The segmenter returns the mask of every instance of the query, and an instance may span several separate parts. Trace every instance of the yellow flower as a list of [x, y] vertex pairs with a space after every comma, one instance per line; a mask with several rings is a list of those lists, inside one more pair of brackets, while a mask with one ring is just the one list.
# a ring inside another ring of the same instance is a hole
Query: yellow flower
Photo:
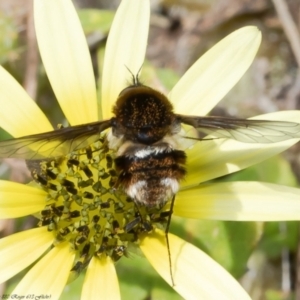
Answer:
[[[96, 87], [86, 41], [71, 0], [34, 0], [35, 25], [41, 56], [54, 92], [65, 115], [71, 125], [81, 124], [109, 118], [111, 114], [111, 108], [120, 92], [125, 86], [129, 75], [125, 65], [136, 75], [144, 60], [149, 24], [149, 0], [123, 0], [116, 14], [107, 43], [102, 82], [102, 116], [98, 116]], [[244, 144], [233, 141], [214, 140], [195, 144], [192, 149], [187, 150], [188, 160], [187, 166], [188, 174], [176, 198], [174, 214], [184, 217], [220, 220], [300, 220], [300, 193], [297, 189], [255, 182], [203, 183], [208, 180], [246, 168], [286, 149], [296, 143], [295, 139], [273, 144]], [[205, 115], [231, 88], [240, 78], [251, 64], [260, 43], [261, 35], [255, 27], [246, 27], [228, 36], [200, 58], [175, 86], [168, 96], [177, 111], [182, 114]], [[68, 279], [75, 257], [75, 252], [66, 241], [60, 243], [48, 227], [42, 227], [21, 232], [0, 240], [0, 282], [4, 282], [43, 256], [31, 269], [17, 286], [13, 293], [18, 295], [41, 294], [51, 295], [51, 299], [58, 299]], [[202, 251], [170, 233], [169, 238], [175, 289], [184, 299], [250, 299], [234, 278]], [[53, 130], [49, 121], [21, 87], [2, 67], [0, 73], [0, 125], [15, 137]], [[0, 214], [2, 218], [13, 218], [43, 211], [47, 194], [42, 188], [0, 181]], [[82, 292], [82, 299], [97, 299], [101, 290], [101, 299], [120, 299], [120, 294], [113, 260], [108, 256], [98, 258], [93, 256], [89, 262]], [[156, 230], [140, 236], [140, 248], [154, 267], [165, 280], [171, 284], [168, 255], [163, 231]], [[300, 119], [300, 112], [291, 111], [265, 115], [260, 117], [264, 119], [296, 121]]]

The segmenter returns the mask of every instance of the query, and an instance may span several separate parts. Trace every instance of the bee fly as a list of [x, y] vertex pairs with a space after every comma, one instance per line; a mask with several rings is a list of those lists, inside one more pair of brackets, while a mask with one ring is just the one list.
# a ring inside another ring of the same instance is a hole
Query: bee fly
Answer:
[[[99, 135], [103, 130], [111, 129], [107, 135], [109, 148], [116, 150], [116, 156], [115, 163], [118, 174], [116, 187], [124, 190], [127, 195], [135, 202], [137, 206], [142, 205], [149, 207], [157, 206], [162, 207], [168, 201], [172, 199], [170, 213], [171, 217], [175, 196], [179, 188], [180, 181], [185, 175], [185, 169], [186, 155], [177, 139], [193, 139], [197, 141], [217, 138], [232, 139], [246, 143], [272, 143], [300, 137], [300, 124], [291, 122], [241, 119], [211, 116], [205, 117], [175, 114], [171, 103], [166, 96], [158, 91], [140, 83], [138, 76], [132, 75], [133, 83], [121, 91], [113, 108], [114, 117], [108, 120], [64, 128], [49, 132], [12, 139], [0, 142], [0, 157], [8, 157], [23, 158], [31, 160], [59, 157], [71, 152], [87, 147], [99, 139]], [[182, 133], [181, 124], [189, 125], [195, 129], [196, 135], [191, 136], [187, 133]], [[169, 229], [170, 217], [169, 217], [166, 232], [166, 235]]]
[[[246, 143], [272, 143], [300, 137], [300, 124], [291, 122], [241, 119], [211, 116], [205, 117], [174, 114], [172, 105], [166, 96], [158, 91], [140, 83], [138, 76], [133, 76], [133, 83], [121, 91], [113, 108], [114, 117], [108, 120], [101, 121], [59, 129], [49, 132], [25, 136], [0, 142], [0, 158], [12, 157], [33, 160], [60, 157], [74, 151], [87, 147], [98, 140], [101, 132], [107, 129], [111, 128], [107, 135], [108, 142], [111, 149], [117, 149], [117, 156], [115, 163], [118, 174], [117, 187], [122, 188], [129, 197], [133, 199], [136, 204], [152, 207], [158, 204], [162, 206], [176, 194], [179, 188], [179, 183], [186, 173], [185, 169], [186, 155], [184, 151], [179, 148], [178, 138], [200, 140], [219, 138], [232, 139]], [[181, 124], [192, 126], [197, 132], [196, 136], [190, 136], [181, 132]], [[210, 138], [203, 136], [211, 134]]]

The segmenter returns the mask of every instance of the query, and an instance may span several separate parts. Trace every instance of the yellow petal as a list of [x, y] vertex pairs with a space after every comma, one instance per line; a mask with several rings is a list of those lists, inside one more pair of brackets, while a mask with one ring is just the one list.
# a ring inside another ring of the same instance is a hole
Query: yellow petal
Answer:
[[223, 182], [225, 183], [204, 184], [192, 189], [181, 191], [177, 194], [174, 210], [174, 214], [182, 217], [221, 220], [246, 221], [270, 221], [293, 220], [300, 220], [300, 189], [273, 184], [254, 182]]
[[81, 300], [99, 299], [99, 297], [104, 300], [107, 299], [112, 299], [116, 300], [121, 299], [120, 296], [118, 281], [114, 264], [109, 257], [104, 258], [100, 260], [100, 259], [93, 257], [89, 264], [83, 285]]
[[38, 263], [36, 263], [20, 282], [12, 293], [12, 294], [23, 295], [49, 295], [51, 299], [58, 299], [67, 281], [74, 258], [74, 254], [70, 252], [70, 248], [68, 244], [66, 244], [54, 247], [51, 251], [46, 254]]
[[255, 26], [249, 26], [240, 29], [227, 36], [207, 52], [189, 69], [172, 90], [169, 95], [170, 100], [174, 103], [176, 112], [183, 114], [205, 115], [217, 104], [238, 81], [250, 66], [256, 54], [261, 41], [261, 33]]
[[[293, 145], [298, 142], [299, 139], [293, 139], [286, 141], [276, 143], [262, 144], [255, 144], [243, 143], [232, 140], [221, 140], [205, 141], [201, 141], [195, 144], [193, 148], [186, 151], [188, 157], [187, 166], [187, 175], [186, 180], [182, 183], [182, 187], [190, 186], [231, 173], [235, 172], [260, 162], [286, 150]], [[300, 121], [300, 111], [284, 111], [258, 116], [254, 119], [277, 120], [296, 122]]]
[[18, 137], [52, 130], [52, 126], [44, 114], [36, 104], [29, 96], [19, 83], [2, 67], [0, 65], [0, 107], [1, 105], [0, 114], [0, 126], [14, 137]]
[[34, 11], [35, 25], [40, 53], [52, 87], [61, 107], [69, 122], [73, 125], [81, 124], [96, 121], [98, 120], [96, 90], [95, 82], [90, 55], [85, 36], [78, 17], [71, 0], [42, 0], [34, 0]]
[[47, 194], [41, 189], [32, 187], [22, 184], [6, 181], [0, 180], [0, 218], [4, 219], [9, 218], [14, 218], [29, 215], [37, 212], [43, 209], [45, 205], [45, 199]]
[[144, 60], [147, 42], [149, 25], [150, 7], [149, 0], [133, 0], [129, 1], [122, 1], [116, 13], [109, 35], [106, 46], [103, 70], [102, 87], [102, 105], [103, 119], [108, 118], [112, 115], [111, 110], [121, 90], [125, 88], [130, 83], [132, 83], [132, 76], [128, 70], [129, 69], [134, 75], [138, 74], [139, 70], [142, 66]]
[[41, 227], [14, 234], [0, 240], [0, 283], [7, 281], [9, 279], [27, 267], [41, 256], [47, 249], [53, 241], [53, 233], [47, 231], [47, 228]]
[[[196, 247], [173, 235], [169, 234], [170, 249], [171, 255], [173, 275], [175, 283], [174, 289], [185, 299], [203, 299], [207, 300], [224, 299], [237, 299], [242, 300], [250, 298], [235, 279], [222, 267], [206, 254]], [[165, 234], [158, 230], [154, 233], [146, 236], [142, 241], [140, 247], [146, 257], [161, 276], [171, 285], [169, 261], [165, 238]]]

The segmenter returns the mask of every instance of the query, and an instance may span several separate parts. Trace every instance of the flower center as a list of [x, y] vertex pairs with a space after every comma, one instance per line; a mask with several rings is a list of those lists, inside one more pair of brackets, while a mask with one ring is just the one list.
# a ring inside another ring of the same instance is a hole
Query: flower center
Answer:
[[54, 245], [67, 241], [70, 243], [72, 250], [76, 252], [76, 259], [72, 270], [78, 273], [87, 266], [92, 256], [110, 256], [114, 262], [127, 254], [129, 244], [137, 245], [139, 241], [139, 235], [143, 232], [149, 232], [155, 227], [163, 227], [168, 219], [168, 212], [163, 212], [164, 208], [154, 207], [148, 208], [144, 206], [137, 207], [133, 201], [123, 192], [114, 188], [118, 176], [114, 166], [115, 152], [109, 149], [105, 134], [103, 134], [98, 141], [88, 148], [73, 152], [62, 158], [56, 159], [49, 159], [42, 161], [32, 161], [28, 163], [34, 178], [47, 192], [46, 206], [40, 213], [39, 226], [47, 226], [49, 231], [53, 231], [55, 235]]

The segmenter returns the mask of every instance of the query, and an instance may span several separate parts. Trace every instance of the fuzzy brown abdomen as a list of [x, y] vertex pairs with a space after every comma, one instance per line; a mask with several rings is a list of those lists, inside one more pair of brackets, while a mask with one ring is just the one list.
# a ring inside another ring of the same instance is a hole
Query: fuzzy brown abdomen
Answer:
[[128, 155], [125, 154], [116, 158], [115, 162], [119, 175], [117, 185], [123, 188], [127, 195], [133, 199], [137, 203], [149, 206], [160, 205], [164, 205], [170, 198], [176, 194], [179, 188], [179, 182], [184, 176], [186, 172], [184, 166], [186, 159], [184, 151], [170, 149], [170, 148], [165, 149], [159, 147], [149, 146]]

